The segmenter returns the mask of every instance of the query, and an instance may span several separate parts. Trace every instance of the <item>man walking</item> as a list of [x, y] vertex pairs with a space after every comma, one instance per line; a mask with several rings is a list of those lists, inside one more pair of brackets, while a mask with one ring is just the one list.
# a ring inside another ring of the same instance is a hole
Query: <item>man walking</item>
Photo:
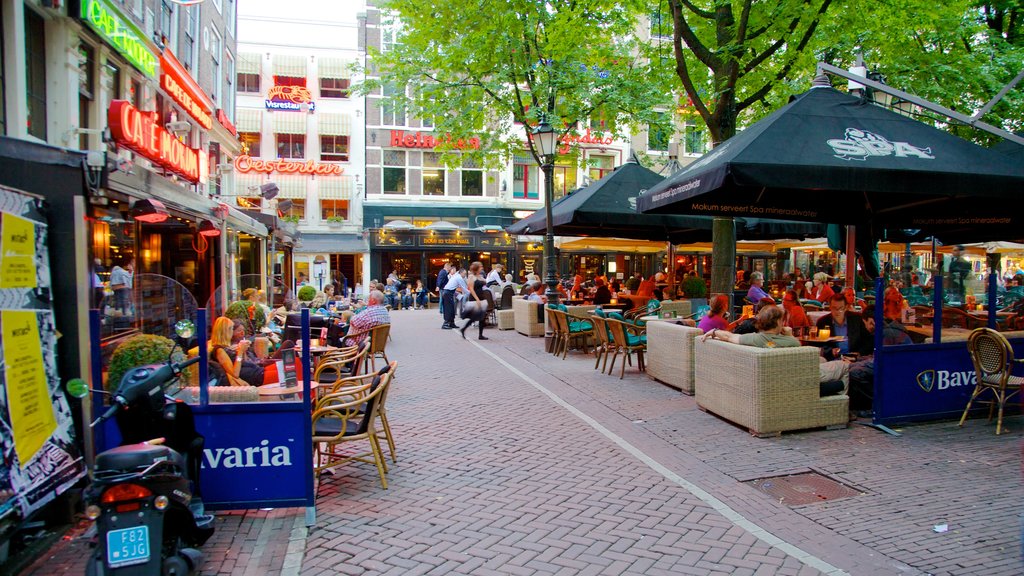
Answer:
[[468, 286], [465, 279], [460, 272], [455, 270], [453, 266], [449, 274], [448, 282], [445, 286], [446, 290], [443, 294], [443, 302], [445, 323], [442, 326], [443, 329], [451, 329], [455, 328], [455, 321], [456, 307], [455, 303], [456, 291], [464, 294], [468, 293]]

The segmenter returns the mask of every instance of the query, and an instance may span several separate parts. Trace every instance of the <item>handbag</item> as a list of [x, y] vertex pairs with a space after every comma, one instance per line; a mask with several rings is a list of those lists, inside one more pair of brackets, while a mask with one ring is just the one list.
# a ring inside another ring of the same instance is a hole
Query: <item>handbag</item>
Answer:
[[475, 314], [479, 310], [486, 313], [488, 302], [485, 300], [478, 301], [473, 299], [467, 298], [462, 307], [461, 318], [466, 319]]

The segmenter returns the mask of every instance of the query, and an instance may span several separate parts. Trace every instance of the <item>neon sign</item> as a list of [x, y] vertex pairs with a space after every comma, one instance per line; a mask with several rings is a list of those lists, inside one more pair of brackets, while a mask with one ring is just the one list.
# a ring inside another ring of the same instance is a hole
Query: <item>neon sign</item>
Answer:
[[238, 133], [236, 128], [227, 116], [222, 109], [216, 109], [216, 117], [217, 121], [229, 131], [233, 136], [237, 137]]
[[164, 129], [158, 122], [158, 113], [138, 111], [129, 101], [113, 100], [110, 105], [107, 118], [112, 137], [116, 143], [130, 149], [153, 162], [193, 183], [200, 181], [202, 174], [201, 157], [200, 151], [187, 146]]
[[394, 147], [415, 148], [434, 148], [440, 146], [446, 146], [457, 149], [480, 149], [481, 143], [480, 138], [476, 137], [453, 140], [450, 134], [446, 134], [444, 138], [436, 138], [432, 135], [424, 132], [409, 133], [399, 130], [391, 130], [390, 146]]
[[202, 92], [202, 90], [180, 64], [168, 48], [160, 55], [161, 77], [161, 87], [191, 116], [204, 128], [208, 130], [212, 127], [212, 105]]
[[334, 175], [340, 175], [344, 173], [344, 168], [336, 164], [321, 163], [310, 160], [303, 162], [291, 161], [282, 159], [268, 160], [255, 159], [247, 155], [238, 155], [234, 161], [235, 169], [240, 173], [247, 173], [252, 172], [268, 174], [275, 172], [286, 174], [299, 174], [325, 176]]
[[277, 110], [286, 110], [301, 111], [307, 108], [310, 112], [315, 111], [315, 103], [312, 99], [310, 91], [306, 88], [302, 86], [275, 86], [269, 89], [265, 103], [266, 109]]
[[611, 145], [613, 142], [613, 138], [609, 136], [602, 138], [598, 134], [593, 135], [588, 127], [584, 135], [577, 135], [565, 134], [560, 140], [562, 145], [558, 153], [564, 154], [568, 153], [572, 144], [592, 144]]
[[128, 20], [120, 15], [119, 11], [105, 0], [81, 0], [80, 15], [90, 27], [113, 47], [138, 69], [150, 77], [156, 77], [157, 58], [150, 49], [144, 33]]

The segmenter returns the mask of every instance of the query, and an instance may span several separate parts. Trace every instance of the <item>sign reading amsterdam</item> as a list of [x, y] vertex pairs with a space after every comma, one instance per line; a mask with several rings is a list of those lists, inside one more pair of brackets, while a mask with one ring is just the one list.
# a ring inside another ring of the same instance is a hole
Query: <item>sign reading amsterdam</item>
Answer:
[[266, 160], [256, 159], [246, 155], [238, 155], [234, 162], [235, 169], [241, 173], [255, 172], [268, 174], [275, 172], [286, 174], [324, 175], [340, 175], [344, 173], [344, 168], [336, 164], [320, 163], [310, 160], [303, 162], [291, 161], [282, 159]]
[[273, 86], [268, 92], [265, 101], [265, 105], [267, 109], [276, 110], [281, 110], [302, 111], [307, 109], [311, 112], [315, 111], [315, 103], [312, 99], [310, 91], [306, 88], [302, 86]]
[[154, 112], [143, 112], [138, 110], [129, 101], [113, 100], [110, 105], [107, 118], [112, 137], [116, 143], [130, 149], [166, 169], [195, 184], [201, 179], [200, 151], [187, 146], [163, 128], [158, 122], [158, 115]]
[[435, 138], [432, 134], [421, 132], [409, 133], [399, 130], [391, 130], [390, 146], [394, 147], [417, 148], [428, 148], [432, 149], [436, 147], [443, 146], [458, 149], [479, 149], [481, 144], [480, 138], [475, 137], [453, 140], [450, 134], [446, 134], [444, 138]]
[[168, 48], [160, 55], [161, 77], [161, 87], [191, 116], [204, 128], [208, 130], [212, 127], [212, 104], [206, 97], [202, 90], [177, 60]]
[[157, 58], [150, 49], [145, 34], [127, 19], [123, 17], [115, 7], [105, 0], [81, 0], [80, 16], [94, 31], [111, 45], [138, 69], [150, 77], [156, 77]]

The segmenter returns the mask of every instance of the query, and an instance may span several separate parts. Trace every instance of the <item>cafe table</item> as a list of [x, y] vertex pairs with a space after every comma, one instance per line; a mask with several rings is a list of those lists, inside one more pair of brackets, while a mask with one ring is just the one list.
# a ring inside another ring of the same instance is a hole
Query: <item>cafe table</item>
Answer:
[[[300, 400], [303, 392], [303, 382], [299, 381], [295, 386], [286, 386], [281, 383], [265, 384], [258, 387], [260, 399], [264, 401], [264, 397], [277, 397], [282, 400], [293, 395]], [[315, 381], [310, 383], [310, 390], [314, 397], [319, 383]]]
[[802, 345], [822, 347], [844, 341], [846, 336], [831, 336], [826, 338], [805, 336], [807, 337], [798, 338]]

